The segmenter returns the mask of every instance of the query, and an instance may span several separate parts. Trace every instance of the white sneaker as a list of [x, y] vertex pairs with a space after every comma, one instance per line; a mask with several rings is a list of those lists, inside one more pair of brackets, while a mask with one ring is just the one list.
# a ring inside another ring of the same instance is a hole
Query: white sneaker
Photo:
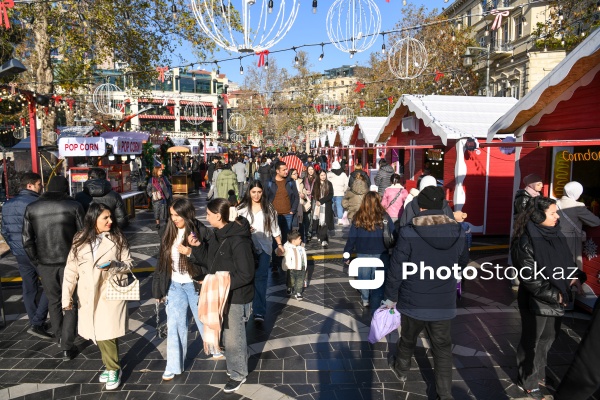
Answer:
[[326, 247], [328, 246], [328, 242], [326, 241], [322, 241], [321, 243], [322, 247]]
[[106, 383], [106, 390], [113, 390], [117, 388], [120, 385], [121, 381], [121, 377], [120, 370], [115, 370], [117, 371], [108, 371], [108, 379]]

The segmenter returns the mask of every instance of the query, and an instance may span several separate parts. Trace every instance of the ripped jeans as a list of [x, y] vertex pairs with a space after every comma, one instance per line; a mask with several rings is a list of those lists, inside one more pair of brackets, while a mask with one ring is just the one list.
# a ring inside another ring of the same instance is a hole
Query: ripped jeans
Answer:
[[227, 371], [233, 380], [240, 381], [248, 376], [248, 354], [246, 332], [245, 325], [249, 318], [252, 312], [252, 302], [244, 304], [230, 304], [228, 313], [224, 319], [223, 326], [223, 338], [225, 350]]

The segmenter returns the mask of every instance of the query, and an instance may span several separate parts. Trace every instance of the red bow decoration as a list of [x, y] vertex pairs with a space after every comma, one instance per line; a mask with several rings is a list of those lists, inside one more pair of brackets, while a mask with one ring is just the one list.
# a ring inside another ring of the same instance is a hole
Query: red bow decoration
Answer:
[[224, 103], [229, 104], [228, 94], [223, 93], [222, 96], [222, 100], [223, 98]]
[[10, 82], [12, 83], [9, 83], [10, 88], [11, 86], [11, 95], [15, 95], [16, 93], [16, 88], [18, 84], [15, 82]]
[[365, 87], [365, 84], [364, 84], [359, 81], [357, 81], [356, 84], [356, 89], [355, 87], [354, 92], [358, 93], [359, 92]]
[[444, 77], [444, 73], [443, 73], [440, 71], [436, 69], [435, 74], [435, 76], [434, 81], [437, 82], [443, 77]]
[[167, 109], [170, 115], [174, 115], [174, 106], [167, 106]]
[[159, 75], [158, 79], [162, 82], [164, 83], [165, 77], [165, 71], [166, 73], [169, 69], [169, 67], [167, 66], [165, 67], [157, 67], [156, 70], [159, 74]]
[[365, 101], [364, 100], [360, 100], [360, 108], [363, 109], [365, 105]]
[[44, 108], [45, 114], [48, 115], [49, 111], [49, 107], [47, 106], [45, 107]]
[[501, 27], [502, 23], [502, 17], [506, 17], [509, 16], [509, 11], [500, 11], [495, 9], [490, 12], [490, 14], [495, 15], [495, 19], [492, 25], [491, 30], [495, 30]]
[[259, 60], [257, 66], [260, 67], [264, 66], [265, 64], [265, 55], [268, 55], [269, 53], [268, 49], [263, 51], [254, 53], [259, 56]]
[[0, 18], [4, 19], [3, 20], [2, 23], [3, 25], [7, 30], [10, 29], [10, 24], [8, 16], [7, 9], [11, 9], [14, 8], [14, 0], [1, 0], [0, 3]]
[[393, 102], [393, 97], [391, 96], [389, 98], [388, 96], [388, 101], [391, 105]]
[[213, 106], [212, 111], [212, 115], [216, 117], [217, 113], [217, 108], [214, 108]]
[[315, 108], [316, 112], [319, 113], [321, 112], [322, 106], [323, 105], [316, 105]]
[[268, 116], [269, 112], [270, 112], [270, 108], [266, 107], [264, 108], [263, 109], [264, 115], [267, 116]]
[[53, 95], [55, 96], [52, 96], [53, 101], [54, 99], [55, 105], [56, 106], [58, 106], [59, 105], [61, 100], [62, 100], [62, 96], [57, 95]]
[[67, 99], [66, 102], [68, 105], [70, 110], [73, 110], [73, 107], [75, 103], [75, 100], [73, 99]]
[[26, 119], [23, 117], [21, 117], [20, 120], [21, 126], [25, 126], [26, 124]]

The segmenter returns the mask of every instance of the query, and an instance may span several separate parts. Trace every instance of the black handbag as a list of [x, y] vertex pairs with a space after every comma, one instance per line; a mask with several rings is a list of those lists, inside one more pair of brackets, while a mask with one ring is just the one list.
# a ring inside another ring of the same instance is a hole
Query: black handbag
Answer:
[[[390, 226], [388, 226], [388, 221], [386, 217], [384, 217], [383, 222], [383, 232], [384, 246], [388, 249], [395, 247], [396, 241], [396, 240], [393, 234], [393, 231], [390, 231]], [[394, 226], [393, 224], [392, 227]]]

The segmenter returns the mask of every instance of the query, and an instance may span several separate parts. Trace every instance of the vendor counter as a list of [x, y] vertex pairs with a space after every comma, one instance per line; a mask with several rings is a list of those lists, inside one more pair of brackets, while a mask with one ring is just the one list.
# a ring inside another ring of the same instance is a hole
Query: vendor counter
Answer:
[[171, 180], [172, 186], [172, 190], [173, 194], [188, 194], [193, 191], [193, 183], [191, 174], [179, 174], [175, 175], [172, 175]]

